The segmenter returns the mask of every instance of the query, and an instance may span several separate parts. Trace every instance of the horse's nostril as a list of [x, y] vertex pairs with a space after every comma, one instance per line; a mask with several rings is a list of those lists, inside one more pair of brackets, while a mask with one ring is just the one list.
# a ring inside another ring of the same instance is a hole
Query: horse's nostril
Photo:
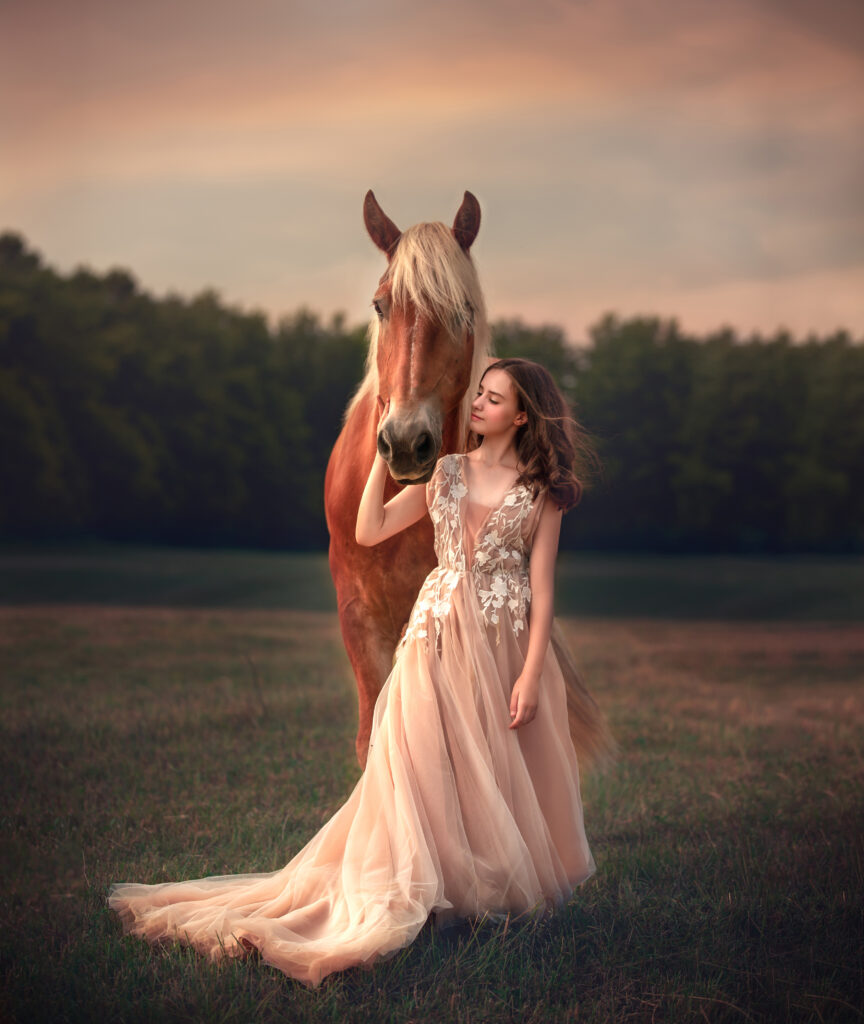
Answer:
[[429, 433], [425, 432], [418, 436], [414, 446], [415, 455], [419, 462], [424, 462], [430, 459], [434, 453], [433, 448], [433, 442]]
[[392, 449], [388, 439], [385, 435], [384, 431], [381, 431], [378, 436], [377, 443], [377, 449], [382, 458], [389, 462], [392, 455]]

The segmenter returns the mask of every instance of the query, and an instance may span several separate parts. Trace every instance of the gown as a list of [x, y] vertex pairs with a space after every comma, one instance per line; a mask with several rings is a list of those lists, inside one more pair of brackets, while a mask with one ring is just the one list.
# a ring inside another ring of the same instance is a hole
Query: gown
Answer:
[[544, 912], [566, 902], [595, 869], [584, 828], [577, 755], [569, 734], [564, 678], [553, 642], [546, 652], [535, 719], [516, 730], [510, 730], [509, 696], [527, 655], [530, 593], [528, 558], [545, 497], [516, 482], [493, 509], [469, 501], [462, 454], [441, 458], [425, 490], [439, 564], [423, 583], [394, 658], [393, 668], [376, 702], [366, 768], [347, 801], [293, 859], [278, 871], [217, 876], [159, 884], [111, 883], [107, 903], [120, 917], [123, 931], [156, 943], [177, 940], [214, 959], [257, 951], [263, 961], [314, 987], [329, 973], [391, 956], [411, 942], [431, 915], [438, 926], [473, 917]]

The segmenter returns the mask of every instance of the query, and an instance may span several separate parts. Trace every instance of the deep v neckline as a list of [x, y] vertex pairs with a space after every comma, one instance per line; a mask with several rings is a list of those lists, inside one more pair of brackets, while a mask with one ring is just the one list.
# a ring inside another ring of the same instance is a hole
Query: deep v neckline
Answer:
[[502, 508], [507, 498], [519, 485], [519, 473], [511, 485], [505, 490], [496, 504], [488, 506], [480, 502], [471, 500], [469, 484], [465, 467], [467, 455], [462, 454], [460, 458], [460, 470], [463, 484], [466, 490], [465, 497], [466, 502], [484, 507], [487, 511], [477, 530], [475, 540], [480, 537], [481, 533], [485, 528], [491, 516]]

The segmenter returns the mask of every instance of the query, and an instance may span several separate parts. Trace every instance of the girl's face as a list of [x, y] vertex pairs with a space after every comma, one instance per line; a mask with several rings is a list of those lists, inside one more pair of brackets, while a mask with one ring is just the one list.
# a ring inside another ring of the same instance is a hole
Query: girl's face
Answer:
[[525, 412], [519, 409], [518, 397], [511, 378], [506, 371], [499, 369], [490, 369], [484, 375], [480, 382], [477, 395], [472, 403], [471, 428], [476, 434], [486, 437], [503, 434], [510, 430], [514, 430], [526, 422], [527, 417]]

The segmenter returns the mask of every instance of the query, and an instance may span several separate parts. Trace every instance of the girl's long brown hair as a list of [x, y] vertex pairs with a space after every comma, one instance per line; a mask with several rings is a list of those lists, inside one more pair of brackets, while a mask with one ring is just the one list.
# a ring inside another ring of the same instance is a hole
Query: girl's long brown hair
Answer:
[[516, 431], [515, 444], [519, 462], [524, 468], [518, 481], [532, 489], [535, 495], [543, 488], [548, 488], [549, 496], [557, 507], [566, 512], [580, 502], [589, 464], [599, 468], [599, 458], [587, 432], [575, 420], [563, 396], [548, 371], [538, 363], [518, 358], [504, 358], [491, 363], [485, 370], [499, 369], [506, 372], [513, 382], [520, 410], [527, 412], [527, 422]]

